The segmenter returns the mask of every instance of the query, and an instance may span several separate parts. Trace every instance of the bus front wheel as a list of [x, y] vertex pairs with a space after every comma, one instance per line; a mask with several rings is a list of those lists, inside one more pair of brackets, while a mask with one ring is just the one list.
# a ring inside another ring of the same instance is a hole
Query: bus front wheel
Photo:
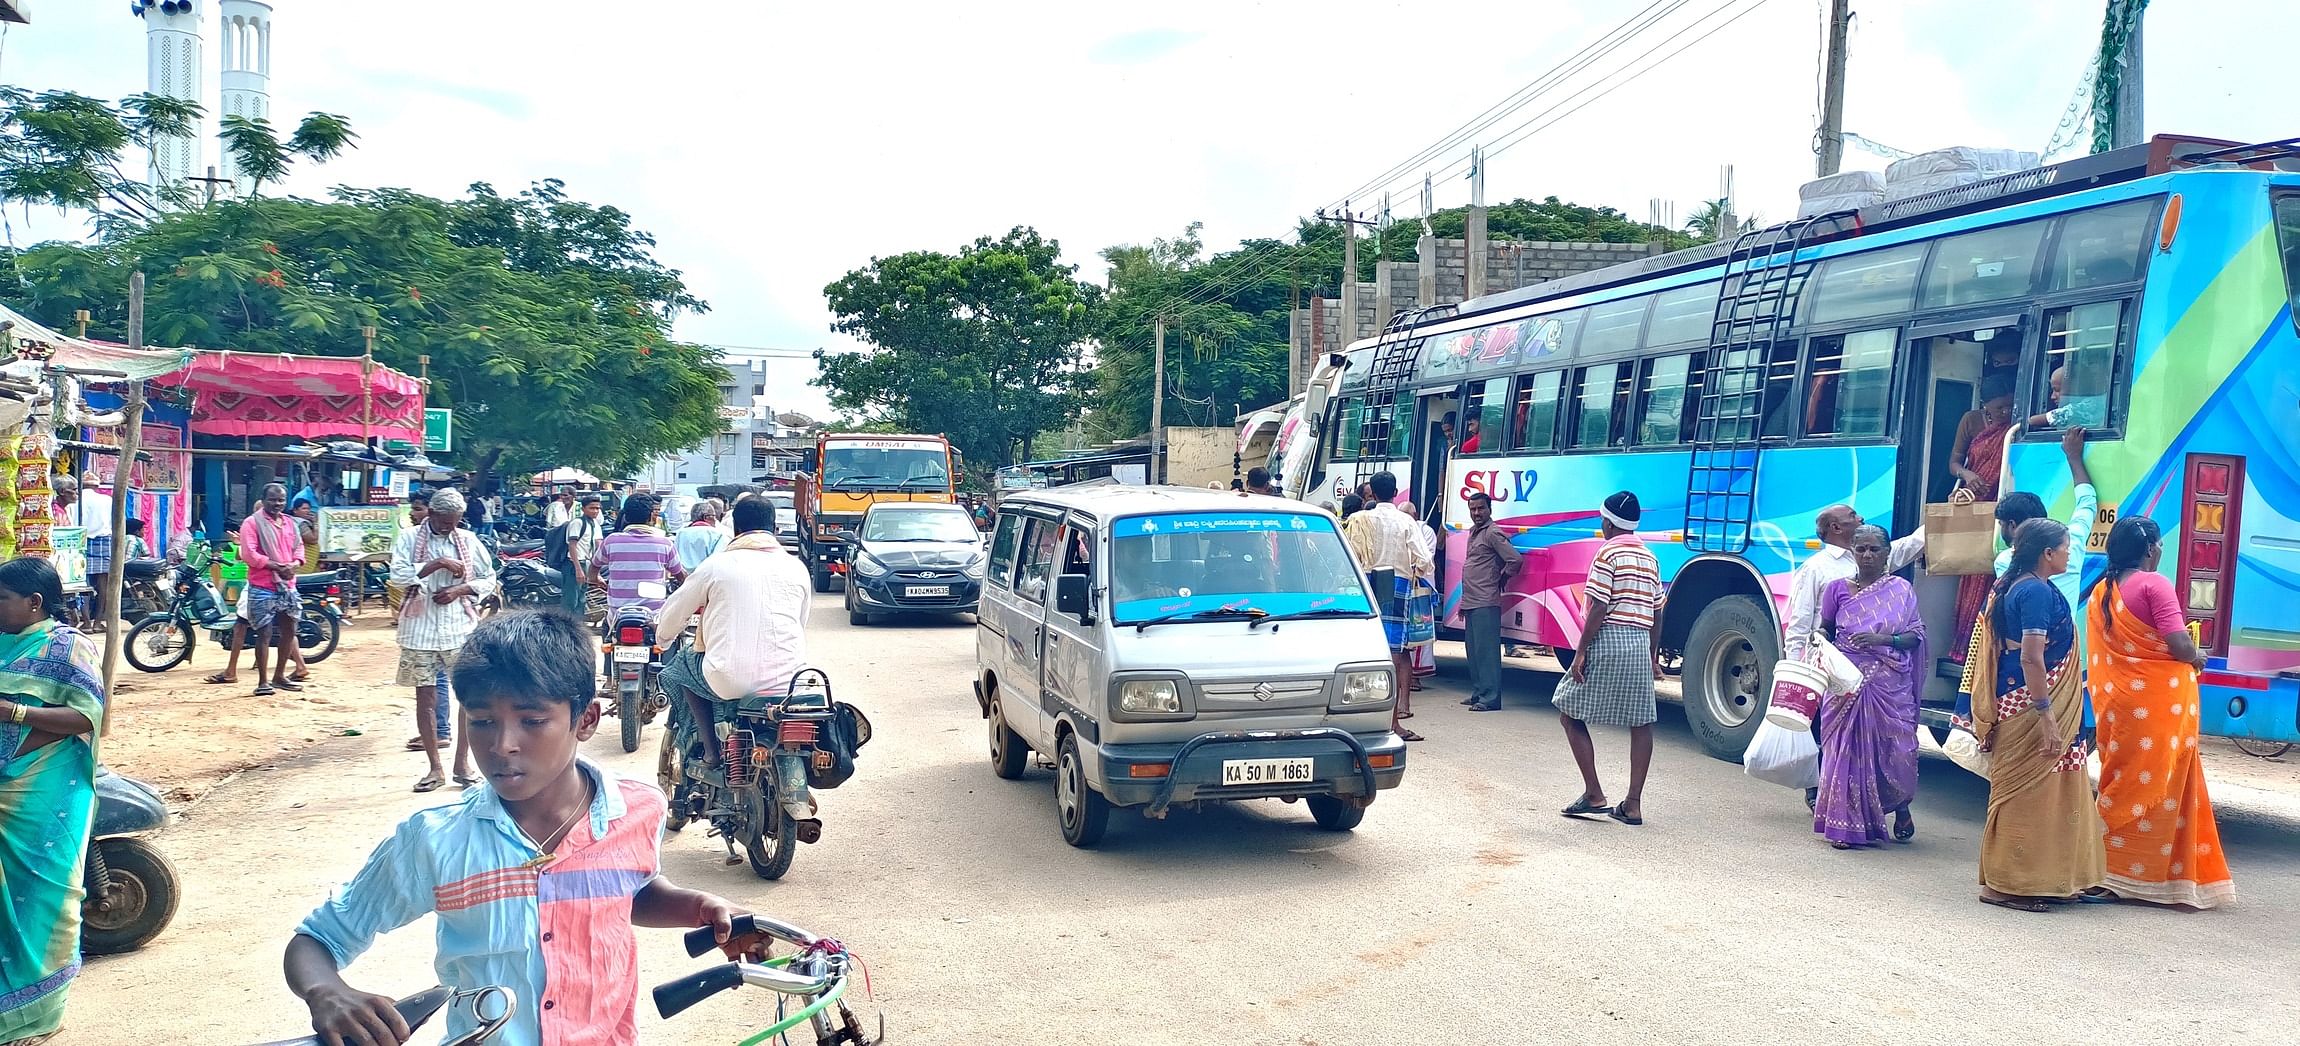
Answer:
[[1689, 727], [1707, 752], [1718, 759], [1738, 762], [1760, 723], [1768, 699], [1772, 666], [1780, 657], [1780, 639], [1762, 605], [1750, 596], [1729, 596], [1715, 600], [1700, 612], [1687, 639], [1682, 680], [1684, 706]]

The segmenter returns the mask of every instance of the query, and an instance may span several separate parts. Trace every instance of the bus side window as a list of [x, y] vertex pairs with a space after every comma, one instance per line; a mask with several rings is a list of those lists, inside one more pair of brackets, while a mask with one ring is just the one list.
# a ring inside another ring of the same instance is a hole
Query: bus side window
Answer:
[[1898, 343], [1897, 328], [1815, 337], [1808, 342], [1808, 388], [1804, 405], [1804, 435], [1881, 437], [1885, 432], [1893, 365]]
[[1338, 412], [1339, 430], [1332, 456], [1336, 459], [1348, 460], [1360, 457], [1361, 433], [1363, 421], [1363, 399], [1353, 397], [1342, 401]]
[[1561, 398], [1565, 371], [1554, 370], [1531, 375], [1522, 375], [1517, 378], [1514, 410], [1515, 418], [1511, 429], [1512, 449], [1522, 451], [1552, 451], [1558, 447], [1557, 425], [1561, 412]]
[[2128, 302], [2119, 299], [2050, 310], [2045, 314], [2045, 365], [2037, 370], [2041, 386], [2033, 390], [2030, 402], [2038, 404], [2038, 412], [2030, 418], [2030, 429], [2055, 429], [2078, 426], [2096, 430], [2118, 430], [2123, 420], [2116, 393], [2126, 381], [2129, 367], [2125, 349], [2128, 320]]
[[1689, 441], [1693, 412], [1687, 407], [1699, 388], [1701, 376], [1696, 354], [1688, 353], [1643, 360], [1637, 396], [1638, 421], [1635, 432], [1635, 443], [1640, 446], [1665, 446]]
[[1633, 364], [1613, 363], [1582, 367], [1577, 373], [1577, 405], [1572, 426], [1572, 446], [1576, 448], [1604, 448], [1626, 442], [1628, 419], [1635, 381]]

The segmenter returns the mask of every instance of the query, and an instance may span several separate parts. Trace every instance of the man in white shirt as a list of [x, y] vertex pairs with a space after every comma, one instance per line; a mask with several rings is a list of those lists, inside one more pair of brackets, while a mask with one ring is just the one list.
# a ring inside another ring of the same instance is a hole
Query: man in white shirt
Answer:
[[[1788, 610], [1784, 631], [1783, 656], [1794, 659], [1803, 657], [1818, 626], [1818, 606], [1821, 593], [1831, 581], [1853, 577], [1857, 570], [1849, 550], [1853, 532], [1865, 525], [1865, 520], [1848, 505], [1838, 504], [1826, 508], [1816, 517], [1816, 532], [1822, 547], [1797, 568], [1791, 577]], [[1892, 543], [1888, 551], [1887, 573], [1898, 572], [1917, 560], [1924, 553], [1925, 539], [1921, 529]]]
[[[415, 689], [420, 736], [430, 763], [429, 772], [414, 786], [417, 792], [434, 791], [445, 784], [434, 721], [438, 698], [437, 680], [481, 618], [480, 602], [497, 589], [492, 561], [477, 535], [458, 526], [467, 503], [461, 493], [450, 487], [433, 494], [425, 523], [402, 532], [394, 543], [390, 580], [407, 591], [396, 626], [400, 653], [396, 684]], [[458, 783], [477, 783], [468, 761], [468, 729], [458, 744], [455, 772]]]
[[[696, 642], [666, 662], [662, 678], [671, 688], [684, 694], [685, 725], [710, 738], [709, 725], [715, 721], [713, 701], [734, 702], [760, 692], [781, 693], [806, 663], [805, 625], [812, 601], [811, 578], [805, 567], [781, 546], [774, 533], [774, 506], [762, 497], [738, 499], [732, 513], [736, 538], [694, 570], [662, 607], [658, 619], [666, 629], [681, 628], [690, 614], [702, 613]], [[716, 774], [722, 761], [718, 744], [703, 744], [704, 765]]]
[[1405, 692], [1412, 680], [1411, 649], [1407, 636], [1414, 583], [1431, 577], [1433, 562], [1416, 533], [1424, 527], [1393, 504], [1398, 491], [1395, 475], [1385, 470], [1369, 478], [1377, 502], [1352, 515], [1344, 527], [1346, 539], [1361, 568], [1371, 574], [1387, 570], [1393, 574], [1392, 590], [1373, 592], [1381, 611], [1394, 665], [1392, 728], [1404, 741], [1421, 741], [1423, 736], [1402, 726], [1400, 719]]
[[574, 496], [571, 490], [563, 490], [556, 495], [546, 508], [545, 519], [546, 528], [565, 527], [574, 516]]

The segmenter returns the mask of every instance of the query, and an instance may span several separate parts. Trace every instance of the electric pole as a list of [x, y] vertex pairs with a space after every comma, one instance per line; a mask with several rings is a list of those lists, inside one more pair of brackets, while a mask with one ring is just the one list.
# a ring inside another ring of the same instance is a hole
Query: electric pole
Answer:
[[1850, 0], [1831, 0], [1821, 118], [1819, 130], [1817, 176], [1825, 177], [1839, 173], [1843, 152], [1843, 117], [1845, 81], [1847, 61], [1847, 35], [1851, 18]]
[[2111, 148], [2120, 148], [2139, 145], [2145, 141], [2143, 122], [2143, 22], [2145, 15], [2145, 0], [2127, 0], [2126, 9], [2129, 13], [2130, 29], [2120, 56], [2123, 66], [2114, 101], [2115, 116], [2111, 133]]
[[1356, 227], [1361, 225], [1372, 227], [1378, 224], [1375, 220], [1357, 218], [1345, 203], [1345, 208], [1337, 215], [1330, 215], [1322, 209], [1316, 213], [1317, 220], [1339, 222], [1344, 233], [1344, 270], [1341, 283], [1341, 311], [1339, 323], [1339, 347], [1345, 347], [1357, 339], [1357, 260]]
[[1163, 399], [1164, 347], [1166, 328], [1166, 317], [1161, 313], [1154, 320], [1154, 377], [1151, 410], [1151, 459], [1149, 465], [1147, 480], [1151, 485], [1163, 485], [1165, 476], [1164, 462]]

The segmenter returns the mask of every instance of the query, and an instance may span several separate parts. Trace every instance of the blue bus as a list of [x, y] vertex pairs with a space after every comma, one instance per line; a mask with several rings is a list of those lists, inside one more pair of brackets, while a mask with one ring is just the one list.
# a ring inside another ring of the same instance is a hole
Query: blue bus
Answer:
[[[1636, 490], [1646, 507], [1646, 533], [1669, 583], [1660, 644], [1679, 659], [1688, 723], [1710, 753], [1736, 760], [1760, 720], [1780, 650], [1789, 574], [1816, 549], [1815, 514], [1838, 502], [1902, 535], [1953, 488], [1954, 438], [1992, 371], [2012, 380], [2020, 428], [2005, 442], [2001, 489], [2036, 492], [2064, 520], [2074, 495], [2055, 420], [2087, 428], [2085, 457], [2103, 505], [2083, 566], [2086, 592], [2105, 566], [2100, 550], [2117, 514], [2147, 513], [2163, 527], [2169, 572], [2208, 664], [2203, 733], [2287, 743], [2300, 736], [2300, 495], [2300, 140], [2254, 146], [2162, 135], [2149, 143], [1861, 210], [1804, 218], [1721, 242], [1411, 315], [1321, 365], [1295, 421], [1316, 434], [1313, 452], [1293, 449], [1288, 491], [1335, 498], [1377, 469], [1397, 473], [1444, 536], [1441, 584], [1452, 626], [1470, 492], [1491, 495], [1497, 520], [1528, 558], [1502, 608], [1505, 638], [1569, 652], [1580, 637], [1579, 591], [1598, 539], [1596, 502], [1613, 489]], [[1953, 635], [1958, 577], [1915, 577], [1930, 634]], [[1925, 693], [1927, 723], [1944, 725], [1959, 673], [1944, 659]]]

